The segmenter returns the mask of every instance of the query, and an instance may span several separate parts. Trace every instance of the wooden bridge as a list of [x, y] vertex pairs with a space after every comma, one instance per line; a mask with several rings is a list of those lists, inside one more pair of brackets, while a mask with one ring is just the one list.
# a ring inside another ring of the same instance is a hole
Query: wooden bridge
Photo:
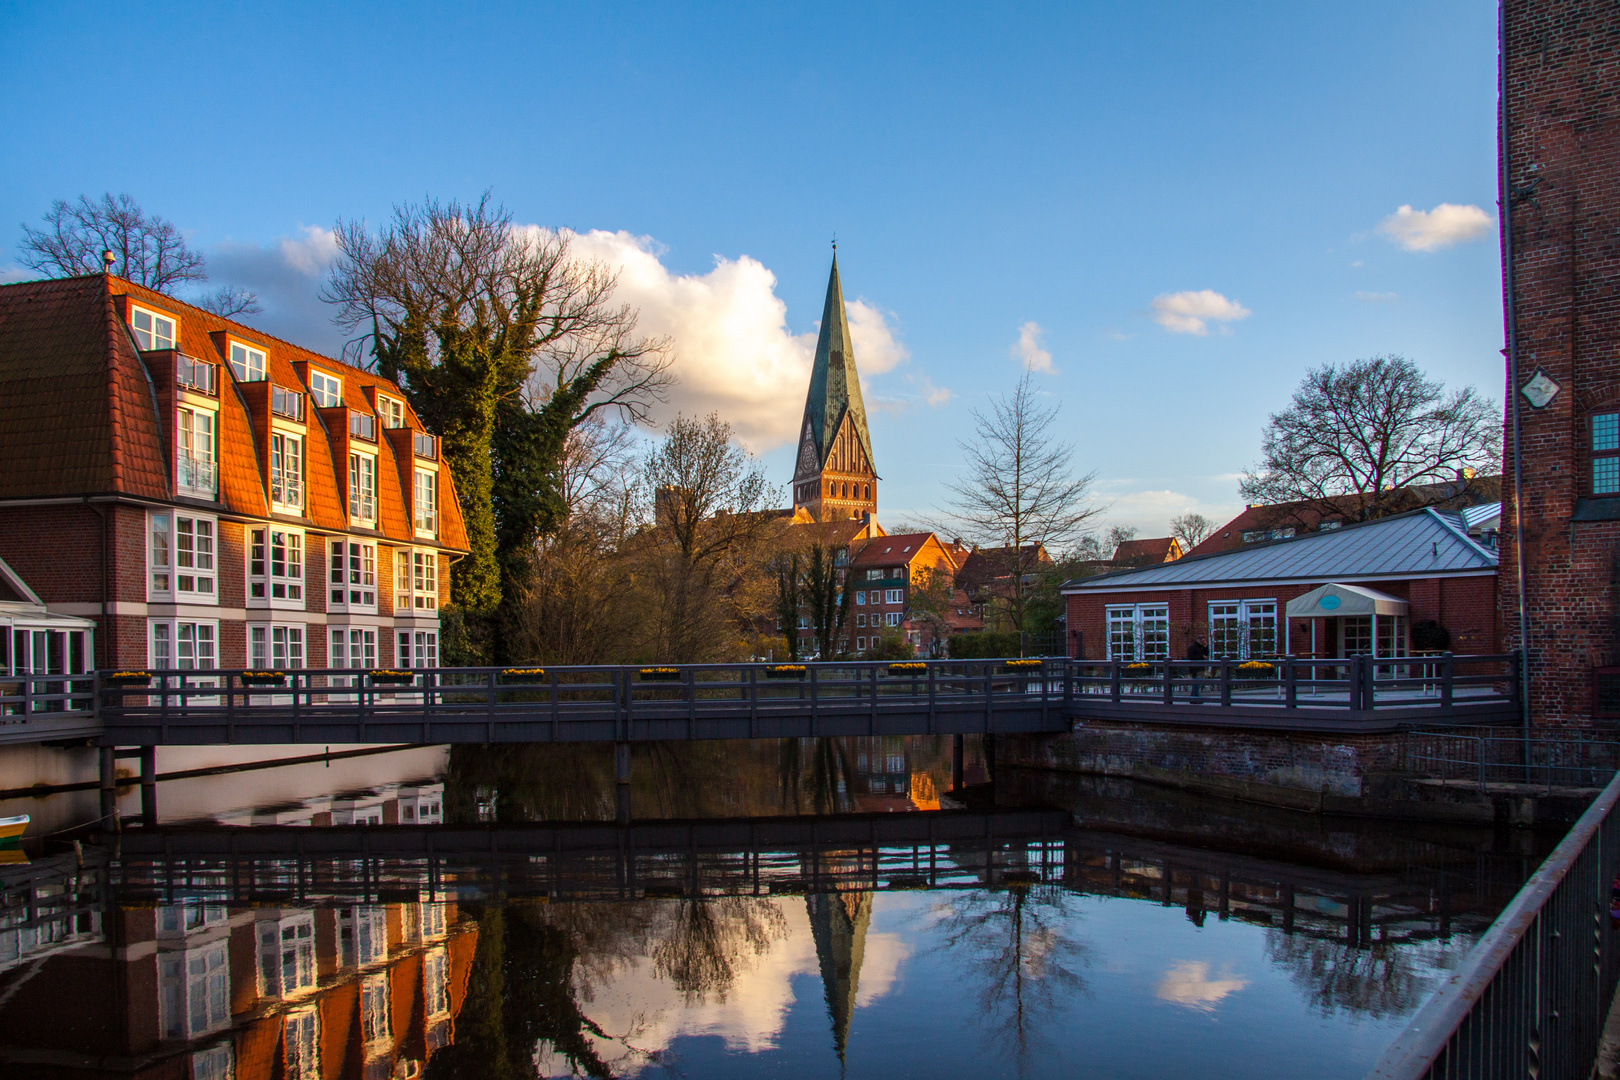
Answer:
[[89, 739], [104, 747], [222, 744], [407, 744], [573, 742], [1053, 733], [1090, 721], [1127, 721], [1345, 733], [1392, 731], [1406, 727], [1513, 722], [1520, 712], [1518, 654], [1422, 658], [1188, 662], [1128, 663], [1048, 658], [1021, 660], [712, 665], [380, 670], [294, 669], [285, 671], [185, 670], [26, 675], [0, 687], [0, 742]]

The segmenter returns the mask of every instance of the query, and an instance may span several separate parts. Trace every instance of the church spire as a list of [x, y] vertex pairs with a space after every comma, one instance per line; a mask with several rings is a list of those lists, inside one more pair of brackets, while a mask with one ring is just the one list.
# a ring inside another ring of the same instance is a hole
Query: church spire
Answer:
[[795, 504], [808, 510], [819, 520], [845, 519], [876, 511], [875, 466], [835, 249], [807, 397], [794, 482]]

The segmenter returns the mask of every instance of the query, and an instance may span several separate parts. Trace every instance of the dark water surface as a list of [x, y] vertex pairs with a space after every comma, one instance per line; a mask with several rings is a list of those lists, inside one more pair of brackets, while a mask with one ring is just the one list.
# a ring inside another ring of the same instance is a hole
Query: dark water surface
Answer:
[[[627, 800], [615, 789], [611, 749], [530, 746], [417, 750], [162, 783], [157, 826], [30, 839], [27, 864], [0, 865], [0, 1076], [321, 1079], [685, 1076], [1359, 1077], [1556, 843], [1556, 834], [1328, 819], [1204, 799], [1123, 781], [1001, 770], [993, 781], [972, 738], [956, 790], [949, 738], [638, 746]], [[36, 820], [69, 825], [80, 804], [33, 800]]]

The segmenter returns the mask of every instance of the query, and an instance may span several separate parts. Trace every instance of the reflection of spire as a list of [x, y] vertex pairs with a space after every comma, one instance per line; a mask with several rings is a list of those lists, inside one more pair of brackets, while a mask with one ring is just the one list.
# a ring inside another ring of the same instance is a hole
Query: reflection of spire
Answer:
[[813, 893], [807, 896], [807, 907], [821, 972], [836, 1050], [841, 1064], [844, 1060], [850, 1024], [855, 1007], [866, 932], [870, 921], [872, 901], [871, 892]]

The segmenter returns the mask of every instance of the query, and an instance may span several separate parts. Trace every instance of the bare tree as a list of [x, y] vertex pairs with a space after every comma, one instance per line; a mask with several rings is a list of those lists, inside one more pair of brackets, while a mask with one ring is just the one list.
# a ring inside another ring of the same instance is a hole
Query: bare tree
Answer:
[[1213, 531], [1214, 523], [1203, 515], [1195, 512], [1190, 512], [1173, 519], [1170, 524], [1173, 537], [1179, 541], [1184, 551], [1189, 550], [1197, 545]]
[[[106, 269], [103, 252], [112, 252], [112, 273], [160, 292], [171, 292], [176, 286], [207, 281], [206, 257], [188, 246], [174, 224], [155, 214], [148, 214], [127, 194], [105, 194], [97, 201], [81, 195], [76, 203], [56, 199], [45, 215], [43, 229], [24, 225], [19, 257], [25, 266], [52, 276], [75, 276], [99, 273]], [[244, 314], [257, 314], [263, 310], [255, 294], [239, 287], [224, 286], [195, 300], [198, 306], [227, 318]]]
[[483, 627], [485, 644], [468, 641], [464, 662], [504, 648], [492, 622], [495, 609], [520, 597], [531, 575], [533, 544], [568, 517], [563, 464], [570, 432], [595, 415], [615, 412], [630, 422], [642, 422], [669, 382], [664, 343], [637, 337], [635, 312], [611, 301], [616, 279], [607, 266], [571, 259], [567, 234], [514, 229], [511, 214], [485, 194], [476, 204], [429, 202], [396, 208], [391, 222], [374, 233], [362, 220], [338, 223], [339, 258], [321, 295], [336, 306], [339, 326], [362, 331], [346, 352], [370, 349], [376, 369], [399, 384], [422, 420], [440, 439], [457, 487], [471, 552], [452, 569], [458, 597]]
[[645, 606], [658, 660], [686, 663], [724, 656], [746, 622], [763, 615], [771, 604], [758, 548], [773, 531], [774, 519], [763, 512], [781, 496], [767, 482], [762, 464], [732, 439], [730, 427], [713, 414], [702, 420], [680, 416], [670, 423], [664, 439], [648, 455], [642, 468], [642, 517], [647, 529], [631, 543], [636, 575], [648, 590]]
[[1239, 489], [1252, 504], [1304, 503], [1320, 512], [1366, 520], [1402, 511], [1427, 500], [1414, 488], [1500, 469], [1501, 445], [1500, 411], [1469, 387], [1447, 394], [1442, 383], [1427, 379], [1413, 362], [1398, 356], [1377, 356], [1340, 366], [1329, 364], [1309, 372], [1286, 409], [1271, 416], [1264, 434], [1261, 464], [1244, 476]]
[[1136, 539], [1138, 530], [1135, 526], [1115, 525], [1109, 528], [1106, 535], [1105, 547], [1109, 558], [1117, 558], [1119, 547]]

